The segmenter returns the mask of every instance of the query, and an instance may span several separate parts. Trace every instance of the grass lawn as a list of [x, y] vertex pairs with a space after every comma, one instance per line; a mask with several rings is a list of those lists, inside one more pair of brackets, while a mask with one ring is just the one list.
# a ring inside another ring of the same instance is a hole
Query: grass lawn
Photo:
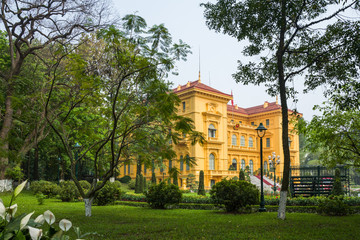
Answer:
[[[30, 193], [22, 192], [15, 202], [19, 205], [17, 214], [35, 210], [35, 217], [48, 209], [54, 213], [57, 221], [66, 218], [72, 221], [75, 226], [79, 226], [83, 232], [96, 232], [102, 235], [92, 239], [327, 239], [360, 239], [360, 215], [355, 215], [343, 217], [327, 217], [314, 214], [294, 213], [288, 213], [285, 221], [277, 220], [276, 213], [232, 214], [226, 214], [219, 211], [197, 210], [155, 210], [148, 208], [133, 207], [117, 205], [113, 206], [93, 206], [92, 211], [93, 216], [89, 218], [84, 217], [84, 203], [80, 202], [72, 203], [64, 203], [56, 199], [46, 199], [44, 205], [38, 205], [35, 197]], [[10, 199], [10, 194], [0, 194], [6, 206]]]

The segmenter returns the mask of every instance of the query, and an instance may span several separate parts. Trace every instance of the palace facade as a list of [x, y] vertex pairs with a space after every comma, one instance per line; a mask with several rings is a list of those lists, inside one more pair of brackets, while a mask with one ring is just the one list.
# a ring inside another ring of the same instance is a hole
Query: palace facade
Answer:
[[[277, 102], [266, 102], [262, 105], [248, 108], [243, 108], [229, 103], [233, 99], [232, 95], [224, 93], [202, 83], [199, 81], [189, 82], [185, 85], [179, 86], [173, 90], [181, 99], [181, 103], [179, 107], [179, 114], [191, 118], [194, 122], [196, 130], [204, 133], [207, 141], [204, 145], [197, 144], [192, 146], [189, 141], [183, 140], [174, 146], [177, 156], [180, 161], [169, 161], [165, 164], [170, 168], [176, 166], [180, 171], [179, 180], [179, 184], [182, 189], [186, 189], [187, 178], [189, 174], [193, 174], [198, 182], [199, 176], [199, 172], [203, 169], [205, 180], [205, 188], [210, 189], [212, 185], [226, 177], [231, 178], [239, 175], [240, 169], [245, 169], [248, 165], [251, 175], [260, 168], [260, 140], [255, 129], [262, 123], [267, 129], [266, 134], [263, 138], [263, 154], [264, 168], [269, 170], [268, 157], [274, 152], [280, 156], [280, 164], [276, 169], [276, 176], [282, 176], [283, 166], [281, 107]], [[299, 165], [299, 137], [293, 130], [294, 126], [290, 122], [289, 127], [290, 153], [291, 155], [291, 165]], [[136, 169], [136, 164], [129, 166], [123, 166], [120, 170], [121, 176], [128, 175], [135, 179]], [[168, 177], [167, 169], [155, 170], [157, 181], [162, 180]], [[186, 159], [186, 156], [195, 157], [197, 165], [189, 168], [181, 159]], [[142, 173], [149, 181], [151, 178], [151, 171], [143, 169]], [[289, 119], [293, 117], [289, 110]]]

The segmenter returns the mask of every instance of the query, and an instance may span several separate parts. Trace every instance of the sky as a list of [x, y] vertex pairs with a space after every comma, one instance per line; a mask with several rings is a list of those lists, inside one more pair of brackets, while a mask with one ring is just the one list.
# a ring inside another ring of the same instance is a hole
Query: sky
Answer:
[[[115, 13], [118, 17], [122, 17], [128, 14], [136, 14], [144, 18], [149, 26], [163, 24], [167, 27], [172, 36], [173, 41], [177, 42], [180, 39], [189, 44], [193, 53], [189, 55], [187, 61], [177, 63], [177, 67], [178, 75], [169, 75], [168, 80], [173, 83], [174, 88], [181, 84], [185, 84], [189, 81], [194, 81], [198, 79], [199, 71], [200, 66], [201, 82], [228, 94], [233, 93], [234, 103], [241, 107], [250, 107], [263, 104], [265, 101], [274, 102], [275, 98], [268, 95], [264, 86], [244, 85], [236, 83], [232, 76], [237, 70], [237, 60], [244, 62], [255, 59], [246, 58], [242, 53], [243, 48], [247, 42], [240, 42], [229, 36], [221, 33], [217, 33], [213, 30], [209, 30], [205, 23], [205, 19], [203, 15], [204, 8], [200, 7], [200, 3], [206, 1], [188, 0], [133, 0], [127, 1], [113, 0]], [[295, 104], [292, 100], [288, 100], [288, 105], [289, 109], [296, 109], [303, 114], [305, 120], [310, 121], [313, 115], [319, 113], [312, 110], [315, 104], [322, 104], [325, 100], [322, 94], [324, 89], [320, 88], [313, 92], [298, 95], [298, 102]], [[303, 79], [296, 79], [295, 84], [295, 88], [302, 93], [303, 85]]]

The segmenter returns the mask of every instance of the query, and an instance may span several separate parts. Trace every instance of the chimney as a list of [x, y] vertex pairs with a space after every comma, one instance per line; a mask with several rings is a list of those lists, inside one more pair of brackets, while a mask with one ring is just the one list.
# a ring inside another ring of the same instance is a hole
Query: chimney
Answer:
[[179, 84], [178, 88], [177, 86], [177, 91], [181, 90], [181, 85]]
[[190, 87], [190, 82], [189, 80], [186, 86], [186, 87]]
[[268, 107], [268, 103], [269, 102], [265, 101], [263, 107], [263, 108], [267, 108]]

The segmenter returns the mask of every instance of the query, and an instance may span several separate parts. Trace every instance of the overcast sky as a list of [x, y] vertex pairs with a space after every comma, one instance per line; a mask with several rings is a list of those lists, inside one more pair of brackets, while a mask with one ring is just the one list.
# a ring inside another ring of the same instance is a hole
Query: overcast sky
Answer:
[[[205, 24], [205, 19], [203, 16], [203, 8], [199, 6], [202, 1], [192, 0], [135, 0], [125, 1], [113, 0], [115, 6], [114, 10], [121, 18], [127, 14], [136, 14], [144, 18], [149, 26], [163, 23], [169, 30], [175, 42], [181, 39], [191, 46], [193, 54], [189, 56], [187, 62], [181, 62], [177, 64], [179, 75], [176, 76], [172, 75], [169, 78], [176, 88], [179, 84], [185, 84], [189, 81], [193, 81], [198, 79], [199, 65], [199, 47], [200, 49], [200, 59], [201, 79], [202, 83], [206, 84], [223, 92], [230, 94], [232, 90], [234, 97], [234, 103], [241, 107], [249, 107], [262, 104], [266, 101], [272, 102], [276, 100], [265, 92], [265, 87], [259, 86], [237, 84], [231, 75], [236, 72], [238, 59], [244, 61], [248, 60], [243, 56], [242, 51], [245, 42], [239, 42], [235, 39], [229, 36], [209, 30]], [[288, 107], [291, 109], [297, 108], [299, 112], [303, 113], [306, 120], [310, 120], [315, 113], [312, 109], [315, 104], [320, 104], [326, 99], [322, 97], [323, 88], [307, 94], [300, 94], [298, 103], [295, 105], [292, 100], [288, 100]], [[302, 80], [298, 80], [295, 86], [301, 93], [303, 85]]]

